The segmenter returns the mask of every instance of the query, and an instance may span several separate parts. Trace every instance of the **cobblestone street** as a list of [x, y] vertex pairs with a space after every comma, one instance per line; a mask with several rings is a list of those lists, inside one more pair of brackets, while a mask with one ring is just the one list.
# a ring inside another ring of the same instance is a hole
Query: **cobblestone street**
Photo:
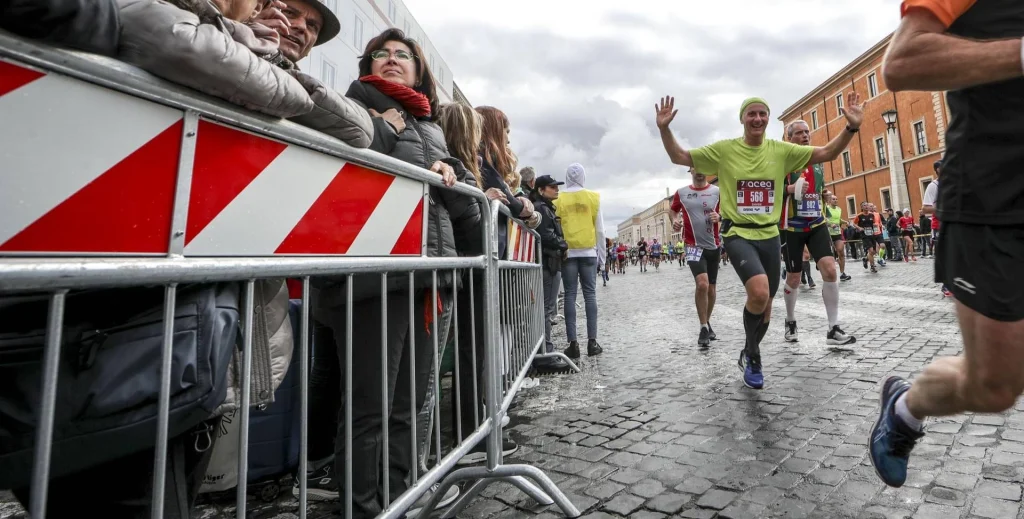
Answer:
[[[932, 259], [910, 264], [892, 264], [873, 276], [855, 262], [847, 270], [855, 279], [841, 285], [841, 319], [845, 330], [859, 339], [851, 351], [830, 351], [825, 344], [826, 322], [819, 289], [802, 289], [798, 308], [800, 343], [783, 342], [784, 307], [780, 296], [775, 302], [771, 328], [761, 348], [767, 386], [758, 392], [742, 385], [735, 360], [742, 343], [742, 288], [731, 266], [720, 272], [718, 299], [712, 321], [719, 338], [706, 353], [697, 349], [698, 325], [692, 302], [693, 280], [688, 270], [671, 265], [643, 274], [632, 268], [599, 290], [603, 356], [581, 359], [582, 374], [543, 377], [537, 387], [522, 391], [507, 431], [522, 447], [505, 462], [528, 462], [545, 470], [588, 518], [853, 518], [965, 518], [1024, 519], [1020, 506], [1024, 464], [1024, 404], [1002, 416], [965, 416], [928, 422], [928, 434], [913, 454], [908, 482], [901, 490], [882, 486], [866, 458], [867, 435], [877, 414], [878, 382], [890, 373], [912, 377], [936, 356], [957, 354], [961, 347], [951, 300], [944, 299], [931, 279]], [[541, 507], [509, 484], [493, 484], [459, 517], [472, 518], [561, 518], [553, 507]], [[260, 518], [294, 517], [297, 503], [286, 490], [275, 503], [262, 503], [251, 494], [249, 515]], [[205, 503], [197, 513], [200, 518], [233, 517], [234, 505]], [[0, 517], [25, 517], [24, 511], [7, 496], [0, 500]], [[332, 511], [322, 505], [311, 510], [311, 517], [327, 517]], [[555, 327], [559, 348], [564, 347], [564, 324]]]
[[[1020, 518], [1021, 483], [1024, 479], [1024, 414], [1017, 411], [1001, 416], [966, 416], [928, 422], [928, 435], [913, 453], [908, 483], [901, 489], [887, 489], [880, 483], [866, 457], [867, 435], [877, 414], [878, 382], [889, 373], [912, 377], [936, 356], [957, 354], [961, 348], [952, 302], [944, 299], [931, 279], [932, 259], [910, 264], [893, 264], [871, 276], [856, 262], [847, 270], [855, 279], [842, 285], [841, 317], [845, 330], [859, 338], [852, 352], [830, 352], [825, 345], [826, 322], [819, 290], [802, 290], [797, 309], [801, 341], [796, 344], [783, 343], [784, 307], [780, 293], [773, 309], [772, 326], [761, 348], [767, 385], [762, 392], [743, 387], [735, 361], [742, 344], [742, 287], [730, 266], [720, 273], [718, 302], [711, 321], [719, 337], [707, 354], [696, 349], [698, 326], [692, 303], [693, 280], [688, 270], [672, 266], [642, 274], [633, 268], [599, 289], [603, 356], [582, 359], [583, 374], [543, 378], [540, 386], [525, 392], [512, 416], [511, 435], [524, 446], [513, 458], [542, 466], [589, 518], [626, 517], [648, 519], [667, 517], [708, 518], [796, 517], [919, 518]], [[464, 517], [525, 517], [536, 511], [517, 489], [498, 483], [465, 513]], [[542, 510], [539, 517], [557, 517], [552, 510]]]

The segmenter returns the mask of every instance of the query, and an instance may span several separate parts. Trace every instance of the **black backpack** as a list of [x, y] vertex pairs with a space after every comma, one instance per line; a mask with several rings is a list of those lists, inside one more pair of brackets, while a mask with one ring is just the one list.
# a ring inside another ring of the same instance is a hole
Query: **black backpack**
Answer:
[[[155, 445], [163, 330], [163, 287], [77, 291], [67, 295], [58, 380], [50, 478], [58, 478], [147, 449]], [[169, 438], [180, 435], [207, 419], [226, 397], [228, 367], [239, 338], [239, 285], [235, 283], [179, 286], [176, 302], [169, 424]], [[0, 488], [20, 488], [30, 483], [42, 386], [41, 377], [48, 299], [46, 295], [0, 297]]]

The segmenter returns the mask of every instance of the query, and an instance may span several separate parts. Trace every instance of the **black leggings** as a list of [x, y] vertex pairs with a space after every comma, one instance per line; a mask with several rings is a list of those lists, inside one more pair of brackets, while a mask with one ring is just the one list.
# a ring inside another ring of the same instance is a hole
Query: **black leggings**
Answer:
[[737, 236], [725, 237], [725, 247], [731, 262], [744, 285], [751, 278], [758, 275], [767, 275], [769, 284], [770, 297], [774, 298], [779, 287], [781, 272], [780, 252], [781, 248], [780, 238], [776, 236], [772, 238], [763, 240], [750, 240]]

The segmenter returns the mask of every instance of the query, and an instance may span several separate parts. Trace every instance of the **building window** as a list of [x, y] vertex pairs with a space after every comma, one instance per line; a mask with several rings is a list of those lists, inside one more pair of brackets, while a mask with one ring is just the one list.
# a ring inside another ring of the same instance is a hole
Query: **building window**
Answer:
[[813, 110], [811, 113], [812, 130], [816, 130], [819, 127], [817, 111]]
[[890, 189], [888, 188], [884, 188], [880, 190], [880, 192], [882, 201], [882, 205], [883, 209], [890, 209], [893, 207], [892, 204]]
[[397, 18], [396, 13], [397, 15], [397, 9], [394, 0], [389, 0], [388, 5], [388, 16], [393, 25]]
[[850, 152], [847, 150], [842, 153], [842, 157], [844, 170], [844, 176], [849, 178], [852, 174], [852, 168], [851, 163]]
[[879, 167], [888, 166], [886, 144], [885, 137], [879, 137], [875, 139], [876, 152], [878, 161], [877, 163]]
[[836, 101], [837, 111], [840, 116], [843, 112], [844, 105], [843, 104], [843, 95], [844, 94], [841, 93], [837, 94], [835, 99]]
[[335, 12], [336, 12], [337, 8], [336, 4], [336, 0], [324, 0], [325, 5], [330, 11]]
[[431, 72], [437, 71], [435, 58], [433, 54], [431, 54], [429, 60], [429, 65]]
[[929, 178], [923, 178], [919, 180], [920, 184], [920, 191], [922, 200], [927, 189], [929, 185], [933, 182], [933, 178], [927, 177]]
[[407, 18], [404, 22], [404, 31], [405, 35], [409, 38], [411, 38], [410, 22]]
[[325, 86], [333, 90], [336, 84], [336, 67], [326, 59], [322, 60], [321, 79]]
[[856, 205], [856, 200], [854, 195], [850, 195], [846, 197], [847, 207], [847, 214], [852, 216], [858, 213]]
[[354, 20], [353, 35], [353, 44], [356, 50], [362, 49], [363, 43], [363, 21], [359, 16], [355, 16]]
[[869, 99], [877, 96], [879, 92], [878, 89], [877, 77], [876, 73], [872, 73], [868, 75], [868, 81]]
[[928, 152], [927, 139], [925, 131], [924, 121], [921, 121], [914, 123], [914, 130], [917, 152], [918, 155]]

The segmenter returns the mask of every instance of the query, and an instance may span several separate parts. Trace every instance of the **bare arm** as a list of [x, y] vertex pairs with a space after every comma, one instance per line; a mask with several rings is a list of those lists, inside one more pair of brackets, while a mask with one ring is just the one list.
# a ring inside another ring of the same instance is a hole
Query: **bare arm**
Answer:
[[893, 91], [913, 90], [928, 91], [940, 91], [953, 90], [1020, 77], [1022, 73], [1022, 43], [1019, 38], [985, 41], [974, 41], [946, 34], [946, 27], [932, 12], [922, 8], [913, 8], [906, 13], [889, 46], [883, 65], [883, 77], [888, 88]]
[[[815, 164], [832, 161], [839, 157], [843, 150], [847, 149], [855, 134], [844, 129], [825, 146], [814, 148], [809, 164]], [[863, 109], [864, 105], [858, 93], [854, 92], [850, 92], [847, 97], [846, 105], [843, 111], [849, 127], [855, 130], [859, 128], [863, 119]]]
[[693, 163], [692, 158], [689, 152], [681, 147], [669, 128], [670, 124], [678, 112], [674, 107], [674, 98], [670, 97], [666, 97], [661, 100], [660, 104], [656, 105], [656, 123], [659, 129], [662, 141], [665, 149], [671, 161], [675, 164], [693, 167]]

